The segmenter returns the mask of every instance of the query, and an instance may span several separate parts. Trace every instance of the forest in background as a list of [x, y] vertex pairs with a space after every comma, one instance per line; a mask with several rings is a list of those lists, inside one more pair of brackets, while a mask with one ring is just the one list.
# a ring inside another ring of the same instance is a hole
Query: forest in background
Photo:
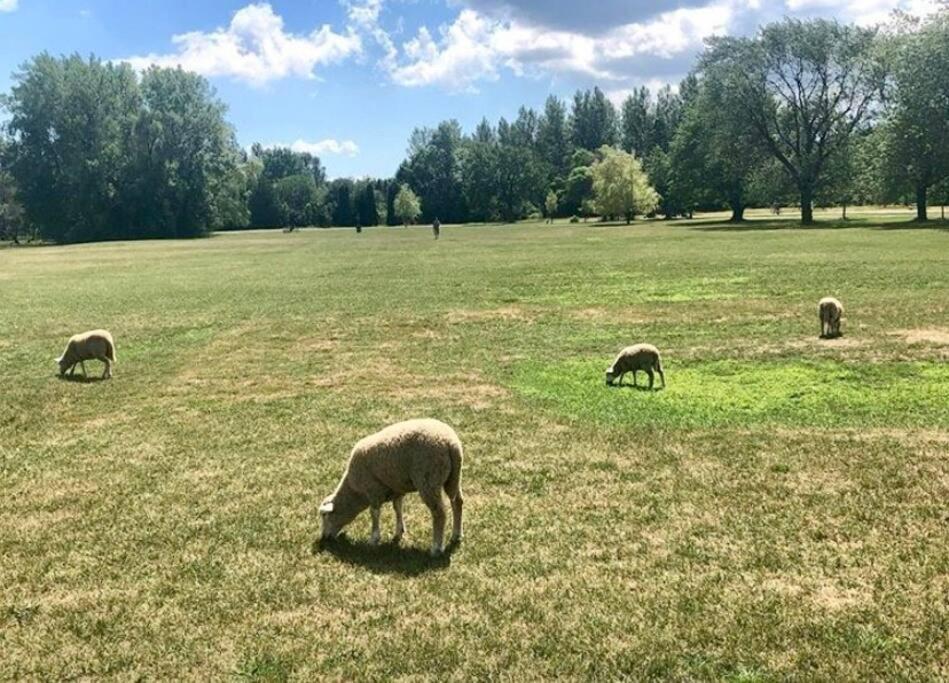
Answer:
[[220, 229], [396, 225], [418, 220], [457, 223], [517, 220], [530, 217], [627, 219], [640, 215], [690, 216], [696, 211], [729, 209], [734, 221], [742, 221], [746, 207], [799, 206], [804, 224], [813, 222], [812, 207], [860, 204], [915, 203], [918, 220], [928, 220], [927, 206], [949, 202], [949, 9], [922, 19], [896, 13], [888, 25], [870, 29], [826, 20], [787, 20], [762, 27], [754, 37], [711, 38], [692, 72], [675, 88], [635, 89], [617, 107], [600, 88], [578, 91], [569, 102], [551, 95], [541, 111], [522, 106], [514, 120], [484, 121], [467, 133], [454, 119], [411, 132], [406, 157], [392, 178], [328, 179], [320, 158], [285, 148], [240, 147], [222, 104], [205, 78], [182, 70], [152, 67], [139, 75], [129, 65], [76, 56], [37, 55], [14, 74], [14, 86], [0, 101], [7, 117], [0, 134], [0, 240], [40, 239], [62, 243], [118, 239], [195, 237]]

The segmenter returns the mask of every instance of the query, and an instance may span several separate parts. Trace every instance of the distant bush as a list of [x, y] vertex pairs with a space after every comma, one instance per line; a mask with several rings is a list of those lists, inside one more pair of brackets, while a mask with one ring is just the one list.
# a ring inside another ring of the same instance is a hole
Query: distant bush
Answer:
[[571, 223], [579, 223], [580, 219], [577, 215], [572, 215], [569, 221]]

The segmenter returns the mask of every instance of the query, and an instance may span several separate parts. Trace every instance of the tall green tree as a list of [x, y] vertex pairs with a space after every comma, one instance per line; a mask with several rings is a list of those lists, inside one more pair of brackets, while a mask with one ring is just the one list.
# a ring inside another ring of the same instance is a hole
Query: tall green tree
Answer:
[[477, 221], [491, 221], [499, 218], [498, 198], [498, 162], [499, 148], [492, 130], [489, 125], [486, 129], [480, 127], [474, 138], [466, 143], [461, 168], [461, 174], [464, 197], [469, 211], [469, 219]]
[[885, 42], [885, 53], [890, 69], [886, 92], [887, 111], [884, 140], [885, 170], [890, 186], [907, 186], [914, 195], [917, 208], [917, 220], [926, 221], [927, 217], [928, 190], [949, 176], [949, 6], [925, 21], [905, 16], [898, 21], [894, 34]]
[[142, 109], [135, 128], [136, 162], [134, 167], [139, 196], [131, 223], [142, 231], [142, 237], [191, 237], [204, 234], [213, 226], [215, 191], [227, 176], [234, 173], [239, 161], [239, 149], [230, 126], [225, 119], [226, 106], [218, 99], [208, 82], [200, 76], [178, 69], [151, 67], [141, 78]]
[[571, 170], [565, 182], [564, 194], [562, 198], [562, 211], [569, 215], [575, 215], [584, 214], [584, 204], [593, 200], [593, 177], [592, 168], [597, 159], [595, 154], [585, 149], [577, 149], [571, 157]]
[[28, 221], [35, 224], [44, 238], [59, 242], [84, 241], [122, 237], [134, 208], [128, 187], [135, 179], [133, 146], [132, 141], [142, 109], [141, 91], [131, 67], [73, 56], [57, 58], [43, 52], [25, 64], [14, 75], [14, 84], [5, 103], [10, 115], [8, 126], [12, 138], [9, 171], [15, 179]]
[[409, 146], [410, 156], [399, 169], [396, 178], [399, 183], [407, 183], [420, 198], [425, 218], [430, 220], [437, 217], [444, 222], [463, 222], [468, 218], [461, 184], [460, 161], [463, 140], [461, 128], [457, 121], [452, 120], [441, 123], [432, 131], [420, 129], [413, 132]]
[[702, 60], [702, 70], [731, 101], [731, 107], [742, 109], [761, 145], [776, 158], [797, 186], [802, 210], [802, 223], [813, 223], [813, 200], [827, 162], [855, 130], [867, 120], [881, 85], [882, 71], [874, 56], [874, 31], [823, 20], [802, 21], [788, 19], [766, 26], [753, 38], [713, 38]]
[[[332, 207], [325, 205], [330, 199], [331, 192], [325, 191], [326, 179], [325, 171], [319, 158], [308, 153], [295, 151], [286, 147], [264, 147], [256, 142], [251, 148], [251, 159], [256, 162], [259, 170], [256, 174], [256, 183], [252, 190], [249, 198], [250, 224], [256, 227], [299, 227], [303, 208], [297, 207], [289, 211], [285, 202], [281, 204], [275, 191], [275, 185], [283, 179], [307, 175], [313, 179], [314, 191], [324, 205], [316, 206], [308, 215], [310, 220], [314, 220], [321, 224], [330, 221], [332, 217]], [[302, 186], [298, 180], [295, 184], [300, 191], [294, 196], [303, 197]], [[297, 216], [293, 223], [287, 223], [286, 218], [291, 215]]]
[[650, 93], [648, 88], [642, 86], [631, 93], [626, 97], [621, 106], [621, 144], [623, 149], [642, 158], [650, 151], [653, 145], [652, 136], [654, 129], [650, 104]]
[[674, 93], [671, 87], [667, 84], [657, 91], [654, 113], [651, 118], [652, 128], [650, 139], [651, 145], [660, 149], [664, 152], [668, 151], [673, 137], [681, 121], [682, 111], [681, 101], [678, 95]]
[[532, 151], [528, 148], [514, 145], [500, 145], [496, 154], [497, 169], [496, 173], [497, 183], [497, 203], [500, 217], [507, 221], [513, 221], [524, 217], [534, 205], [535, 200], [540, 203], [538, 198], [543, 191], [544, 178], [539, 169]]
[[19, 239], [25, 228], [24, 215], [24, 210], [17, 196], [17, 190], [12, 176], [0, 168], [0, 240], [9, 240], [19, 244]]
[[355, 225], [356, 219], [356, 212], [354, 203], [355, 185], [350, 178], [336, 178], [328, 185], [329, 201], [331, 205], [331, 224], [338, 227], [351, 227]]
[[614, 106], [597, 86], [593, 91], [578, 91], [575, 95], [570, 119], [571, 139], [573, 146], [591, 151], [594, 151], [605, 145], [611, 146], [616, 143], [617, 131], [617, 118]]
[[743, 221], [745, 208], [748, 203], [747, 186], [750, 175], [762, 160], [762, 148], [745, 110], [722, 87], [722, 82], [714, 78], [700, 78], [694, 86], [695, 90], [690, 97], [690, 103], [683, 113], [670, 147], [670, 161], [672, 168], [671, 189], [685, 210], [703, 203], [727, 204], [732, 211], [731, 222]]
[[379, 224], [378, 200], [373, 181], [367, 180], [357, 184], [356, 195], [356, 218], [359, 225], [366, 226], [374, 226]]
[[564, 179], [569, 172], [569, 157], [571, 152], [566, 107], [560, 99], [554, 96], [549, 96], [546, 101], [543, 113], [539, 121], [536, 139], [539, 153], [550, 169], [551, 179], [557, 178]]
[[287, 227], [304, 227], [319, 224], [319, 213], [323, 198], [316, 183], [311, 174], [297, 174], [278, 179], [273, 184], [273, 189], [275, 204], [279, 215], [280, 225]]

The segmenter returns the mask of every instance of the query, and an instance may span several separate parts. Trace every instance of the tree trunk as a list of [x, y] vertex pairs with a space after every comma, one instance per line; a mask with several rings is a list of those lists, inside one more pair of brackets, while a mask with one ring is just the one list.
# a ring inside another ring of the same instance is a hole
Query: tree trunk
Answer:
[[801, 208], [801, 219], [802, 225], [810, 225], [814, 223], [813, 214], [813, 189], [808, 185], [800, 186]]
[[743, 192], [739, 189], [732, 192], [729, 201], [729, 205], [732, 211], [730, 222], [742, 222], [744, 218], [745, 205], [743, 199]]
[[847, 205], [845, 202], [842, 206], [842, 219], [846, 221], [847, 219]]
[[916, 220], [921, 222], [928, 221], [927, 208], [927, 187], [921, 184], [917, 185], [916, 192], [917, 214]]

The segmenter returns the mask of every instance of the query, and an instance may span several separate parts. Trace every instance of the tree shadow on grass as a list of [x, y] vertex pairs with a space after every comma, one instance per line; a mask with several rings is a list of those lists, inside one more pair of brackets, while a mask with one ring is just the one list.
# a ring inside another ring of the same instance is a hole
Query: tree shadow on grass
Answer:
[[335, 539], [314, 541], [311, 550], [313, 555], [323, 552], [327, 552], [346, 564], [363, 567], [376, 574], [396, 574], [407, 577], [418, 576], [429, 572], [443, 570], [450, 567], [452, 555], [459, 545], [456, 543], [449, 544], [441, 557], [431, 557], [428, 551], [412, 547], [406, 547], [392, 542], [373, 545], [365, 541], [354, 541], [345, 536]]
[[880, 223], [863, 217], [854, 219], [818, 221], [809, 225], [802, 225], [798, 219], [755, 219], [738, 222], [718, 222], [683, 226], [688, 229], [703, 232], [745, 232], [787, 230], [836, 230], [860, 228], [885, 231], [906, 230], [926, 230], [949, 231], [949, 223], [936, 220], [921, 222], [913, 220], [888, 223]]

